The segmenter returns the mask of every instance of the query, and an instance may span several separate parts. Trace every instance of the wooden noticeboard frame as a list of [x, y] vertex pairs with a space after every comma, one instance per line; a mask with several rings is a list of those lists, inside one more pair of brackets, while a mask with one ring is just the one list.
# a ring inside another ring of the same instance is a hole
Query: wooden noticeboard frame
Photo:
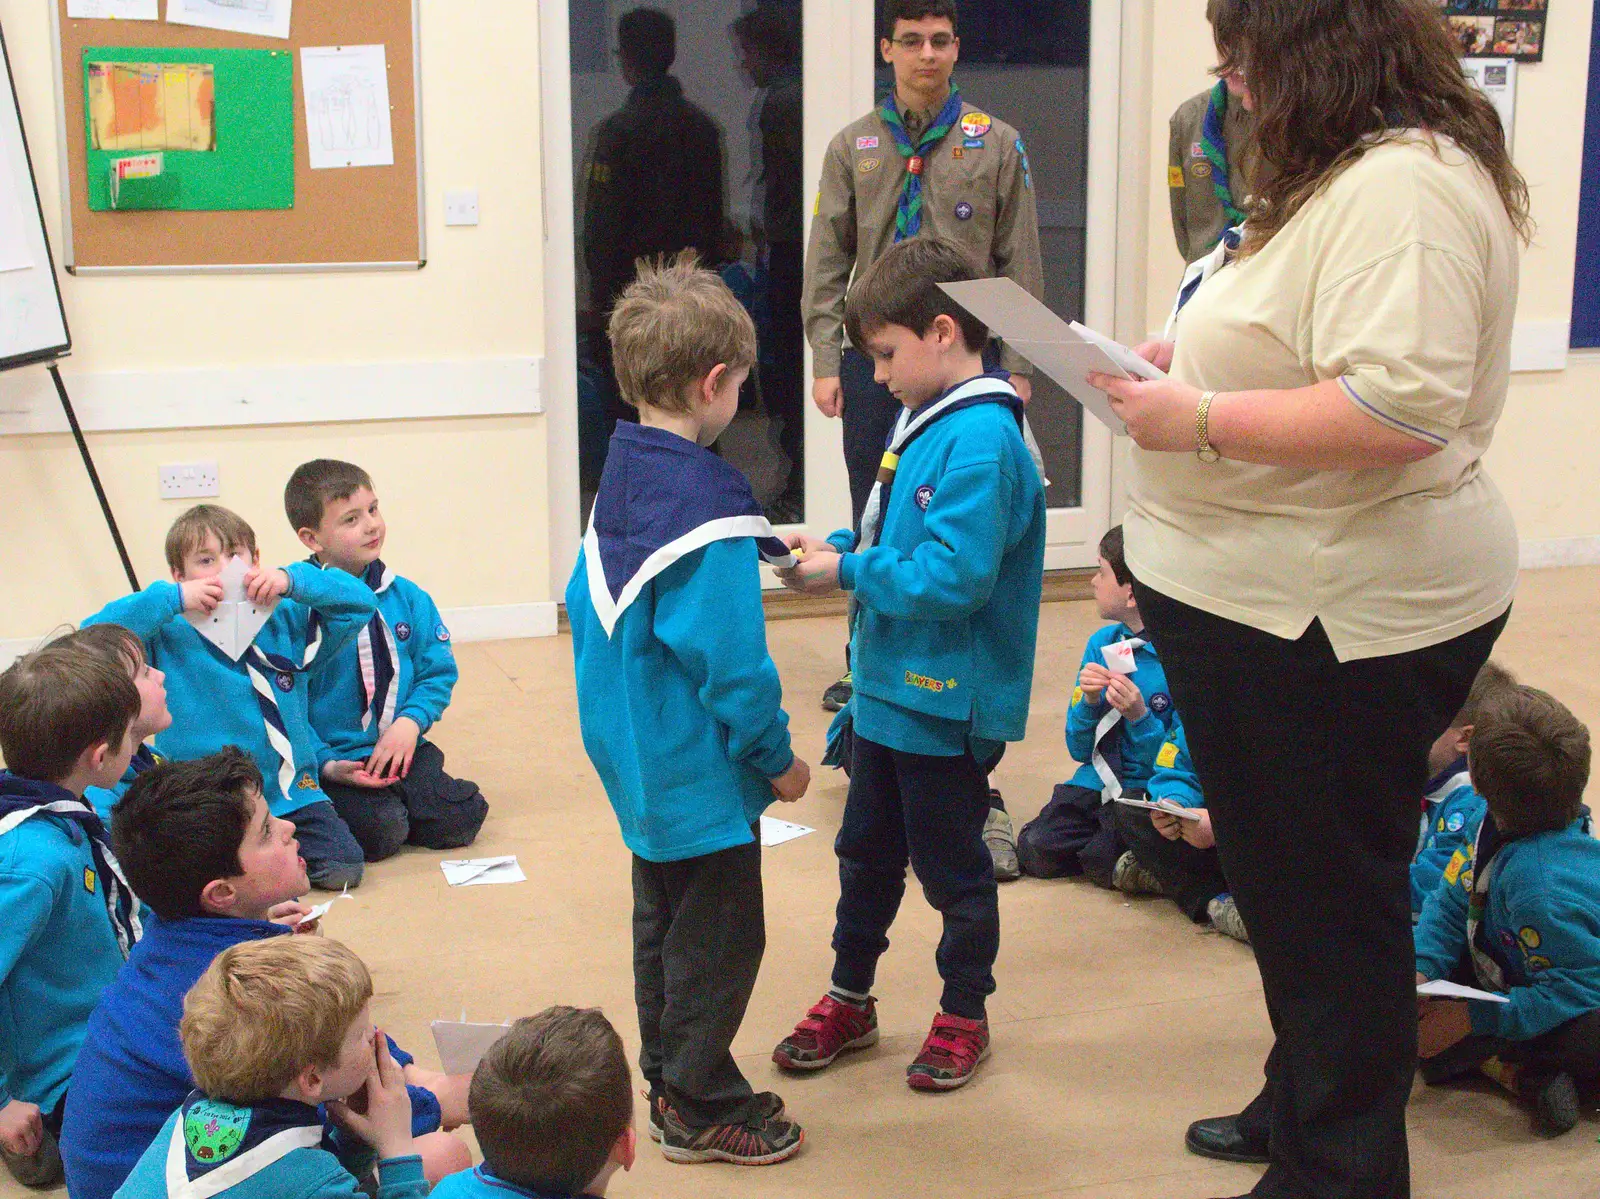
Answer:
[[[419, 269], [426, 263], [417, 0], [293, 0], [291, 39], [283, 40], [161, 22], [67, 18], [67, 0], [51, 0], [57, 47], [56, 72], [63, 207], [63, 261], [67, 271], [80, 275]], [[90, 211], [87, 198], [83, 50], [91, 46], [289, 50], [294, 55], [295, 203], [293, 209], [256, 211]], [[310, 170], [300, 51], [302, 47], [379, 44], [386, 47], [395, 165], [388, 167]]]

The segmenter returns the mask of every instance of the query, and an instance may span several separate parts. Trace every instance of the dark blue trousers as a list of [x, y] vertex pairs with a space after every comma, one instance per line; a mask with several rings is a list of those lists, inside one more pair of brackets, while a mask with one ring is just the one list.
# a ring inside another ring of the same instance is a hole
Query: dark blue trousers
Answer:
[[944, 928], [935, 959], [944, 986], [941, 1004], [946, 1012], [972, 1020], [985, 1017], [985, 998], [995, 990], [993, 967], [999, 949], [999, 915], [992, 859], [981, 837], [989, 808], [987, 776], [969, 752], [959, 757], [932, 757], [896, 751], [856, 736], [849, 794], [835, 847], [840, 869], [840, 893], [833, 944], [836, 955], [833, 984], [850, 992], [869, 993], [874, 983], [877, 961], [890, 944], [887, 935], [905, 893], [907, 865], [914, 870], [929, 904], [943, 915]]

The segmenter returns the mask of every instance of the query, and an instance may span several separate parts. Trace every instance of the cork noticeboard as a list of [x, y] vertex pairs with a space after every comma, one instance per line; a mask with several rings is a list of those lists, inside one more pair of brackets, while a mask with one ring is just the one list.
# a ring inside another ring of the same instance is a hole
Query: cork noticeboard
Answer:
[[[51, 0], [58, 45], [58, 116], [64, 216], [64, 266], [74, 274], [418, 269], [425, 264], [416, 0], [294, 0], [290, 40], [158, 22], [68, 18], [66, 0]], [[90, 211], [85, 130], [84, 49], [111, 45], [169, 50], [248, 49], [287, 51], [294, 57], [294, 206], [290, 209], [230, 211], [136, 210]], [[377, 45], [385, 46], [395, 165], [311, 170], [300, 55], [302, 47]]]

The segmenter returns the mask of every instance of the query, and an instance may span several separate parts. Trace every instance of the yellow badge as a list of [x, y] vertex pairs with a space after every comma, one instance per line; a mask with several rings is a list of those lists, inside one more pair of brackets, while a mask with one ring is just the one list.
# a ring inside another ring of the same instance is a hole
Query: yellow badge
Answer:
[[871, 172], [879, 167], [882, 159], [876, 158], [863, 158], [858, 163], [858, 172], [864, 175]]
[[1207, 161], [1199, 161], [1192, 164], [1191, 169], [1197, 178], [1207, 178], [1211, 176], [1213, 172], [1212, 165]]
[[1176, 765], [1178, 757], [1178, 745], [1174, 742], [1170, 741], [1163, 744], [1156, 757], [1156, 765], [1161, 768], [1172, 768]]
[[989, 133], [993, 127], [993, 120], [985, 113], [978, 111], [973, 111], [966, 114], [959, 123], [965, 137], [974, 139], [983, 137]]
[[814, 205], [813, 215], [820, 215], [820, 209], [822, 196], [820, 190], [818, 191]]
[[94, 870], [86, 867], [83, 873], [83, 884], [86, 891], [91, 894], [96, 893], [97, 877]]
[[935, 693], [941, 693], [947, 686], [953, 686], [954, 682], [947, 684], [942, 681], [918, 674], [908, 670], [904, 675], [904, 680], [907, 685]]
[[1071, 699], [1071, 704], [1075, 705], [1081, 702], [1083, 698], [1083, 691], [1081, 687], [1075, 687]]
[[1169, 187], [1175, 189], [1181, 189], [1185, 188], [1186, 184], [1184, 173], [1181, 167], [1177, 166], [1169, 166], [1168, 175]]
[[307, 790], [316, 789], [317, 783], [315, 778], [309, 771], [301, 775], [295, 785], [297, 789]]
[[1536, 928], [1529, 926], [1522, 928], [1519, 932], [1519, 937], [1522, 943], [1530, 950], [1538, 949], [1542, 943], [1541, 935]]
[[963, 147], [955, 147], [952, 151], [952, 157], [956, 159], [963, 159], [965, 151]]
[[1460, 878], [1462, 872], [1470, 860], [1470, 853], [1465, 848], [1457, 850], [1450, 860], [1443, 874], [1444, 881], [1450, 885], [1456, 884]]

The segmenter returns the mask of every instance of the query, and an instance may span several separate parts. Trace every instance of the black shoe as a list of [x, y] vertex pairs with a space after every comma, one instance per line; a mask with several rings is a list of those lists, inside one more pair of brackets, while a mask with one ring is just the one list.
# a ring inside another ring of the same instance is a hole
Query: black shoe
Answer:
[[1420, 1059], [1419, 1068], [1424, 1081], [1429, 1085], [1436, 1085], [1476, 1073], [1479, 1067], [1496, 1053], [1497, 1043], [1495, 1038], [1479, 1034], [1472, 1034], [1433, 1057]]
[[853, 681], [851, 672], [847, 672], [844, 676], [827, 688], [822, 699], [822, 708], [830, 712], [838, 712], [849, 704], [853, 695]]
[[1559, 1136], [1572, 1130], [1580, 1120], [1580, 1105], [1576, 1085], [1573, 1078], [1567, 1073], [1559, 1073], [1527, 1079], [1518, 1089], [1534, 1100], [1539, 1131], [1548, 1136]]
[[1270, 1162], [1269, 1147], [1265, 1138], [1258, 1141], [1246, 1139], [1239, 1131], [1238, 1116], [1227, 1116], [1200, 1120], [1192, 1123], [1186, 1133], [1185, 1146], [1191, 1153], [1211, 1159], [1243, 1163], [1266, 1164]]

